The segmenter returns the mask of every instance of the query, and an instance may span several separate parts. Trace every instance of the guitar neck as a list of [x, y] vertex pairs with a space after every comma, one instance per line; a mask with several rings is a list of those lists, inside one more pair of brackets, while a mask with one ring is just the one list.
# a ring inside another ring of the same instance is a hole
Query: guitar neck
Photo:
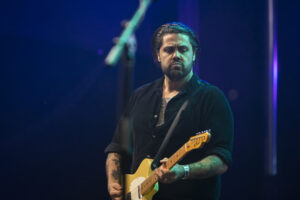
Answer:
[[[170, 157], [166, 163], [166, 168], [169, 169], [170, 169], [185, 156], [188, 152], [187, 148], [185, 143], [183, 146]], [[153, 188], [154, 184], [158, 181], [158, 177], [156, 176], [154, 172], [152, 172], [152, 173], [141, 185], [141, 194], [143, 195]]]

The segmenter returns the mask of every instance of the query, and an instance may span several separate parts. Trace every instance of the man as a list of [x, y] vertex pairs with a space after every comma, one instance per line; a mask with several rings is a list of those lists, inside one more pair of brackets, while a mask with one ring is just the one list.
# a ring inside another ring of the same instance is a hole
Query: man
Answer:
[[[141, 87], [134, 92], [117, 128], [112, 141], [105, 150], [108, 155], [106, 163], [108, 186], [108, 190], [112, 199], [117, 200], [122, 199], [123, 189], [121, 178], [121, 160], [127, 153], [132, 157], [131, 172], [134, 173], [144, 158], [154, 158], [170, 126], [182, 104], [189, 98], [189, 104], [183, 112], [165, 151], [161, 161], [162, 165], [155, 170], [159, 183], [159, 192], [153, 196], [153, 200], [168, 200], [181, 199], [192, 200], [196, 199], [207, 200], [219, 199], [220, 193], [220, 175], [226, 171], [231, 162], [231, 156], [233, 137], [233, 120], [231, 110], [225, 97], [219, 89], [199, 79], [193, 72], [192, 67], [195, 62], [199, 48], [199, 42], [191, 29], [182, 23], [167, 23], [158, 28], [154, 34], [152, 41], [152, 49], [155, 60], [160, 64], [164, 77]], [[165, 168], [164, 163], [174, 153], [192, 136], [196, 133], [211, 128], [211, 141], [202, 148], [192, 151], [170, 170]], [[132, 145], [124, 145], [129, 139]]]

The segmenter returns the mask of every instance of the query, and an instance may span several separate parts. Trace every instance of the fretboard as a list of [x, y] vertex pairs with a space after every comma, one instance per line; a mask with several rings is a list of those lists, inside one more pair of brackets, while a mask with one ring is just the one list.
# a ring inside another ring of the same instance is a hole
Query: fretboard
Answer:
[[[184, 144], [181, 148], [170, 157], [166, 163], [166, 168], [169, 169], [171, 168], [185, 156], [188, 152], [186, 146], [186, 144]], [[143, 195], [153, 188], [154, 184], [158, 181], [158, 177], [156, 176], [154, 172], [152, 172], [150, 176], [145, 180], [142, 182], [141, 187], [141, 194]]]

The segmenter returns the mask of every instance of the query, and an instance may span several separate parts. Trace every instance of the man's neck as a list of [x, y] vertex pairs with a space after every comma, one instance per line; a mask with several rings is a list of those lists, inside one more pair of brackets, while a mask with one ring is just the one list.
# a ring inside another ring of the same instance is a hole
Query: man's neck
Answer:
[[178, 81], [174, 81], [170, 80], [165, 74], [165, 77], [163, 85], [163, 97], [166, 98], [171, 98], [178, 94], [186, 84], [191, 78], [193, 74], [193, 71], [192, 71], [183, 79]]

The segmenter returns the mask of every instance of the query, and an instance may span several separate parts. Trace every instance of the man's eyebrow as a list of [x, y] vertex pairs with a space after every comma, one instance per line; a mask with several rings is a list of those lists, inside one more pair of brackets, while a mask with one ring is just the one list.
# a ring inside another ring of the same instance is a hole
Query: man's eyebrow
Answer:
[[177, 45], [171, 44], [166, 44], [165, 47], [173, 47]]
[[182, 45], [166, 45], [163, 47], [187, 47], [189, 46], [184, 44]]

